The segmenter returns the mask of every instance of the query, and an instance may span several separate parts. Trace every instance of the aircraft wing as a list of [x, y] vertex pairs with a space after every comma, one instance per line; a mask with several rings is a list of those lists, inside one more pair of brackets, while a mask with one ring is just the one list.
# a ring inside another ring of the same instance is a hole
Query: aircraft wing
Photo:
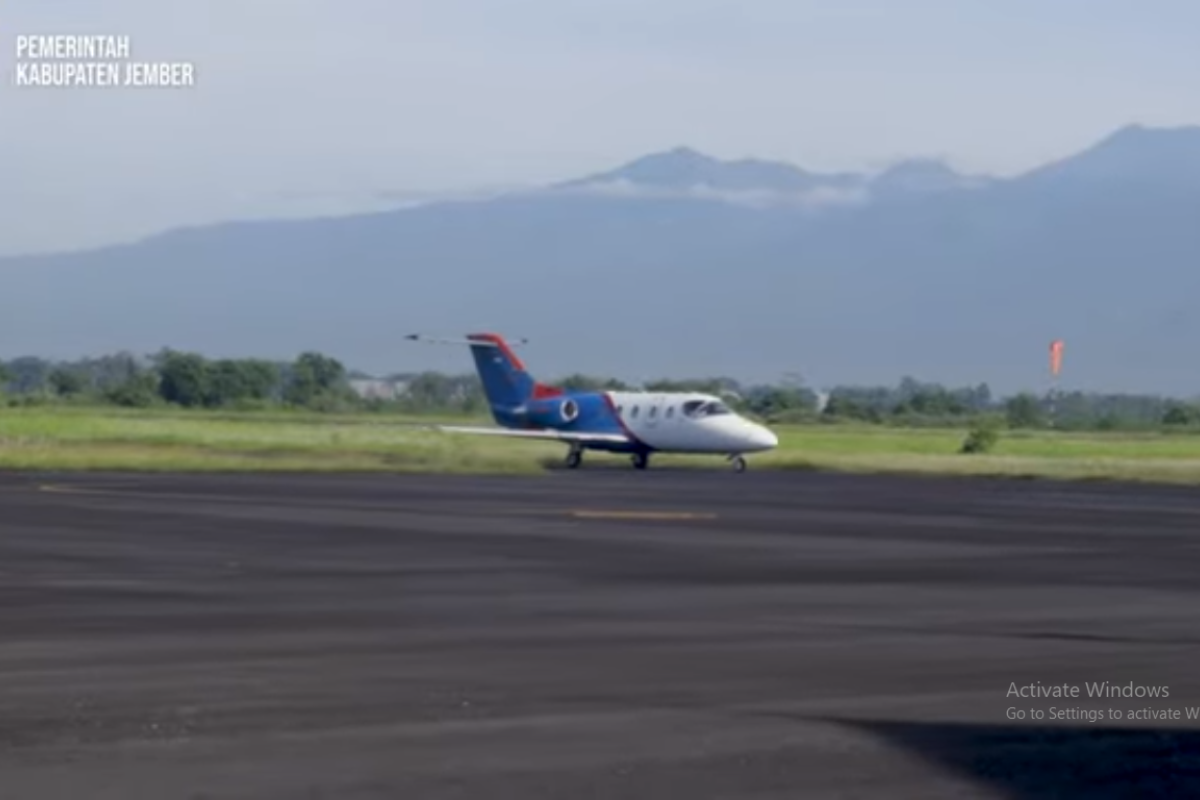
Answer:
[[582, 444], [593, 443], [628, 443], [629, 438], [621, 434], [558, 431], [550, 429], [509, 429], [497, 427], [485, 427], [433, 425], [433, 429], [445, 432], [454, 433], [501, 436], [539, 440], [558, 441], [570, 443], [577, 442]]

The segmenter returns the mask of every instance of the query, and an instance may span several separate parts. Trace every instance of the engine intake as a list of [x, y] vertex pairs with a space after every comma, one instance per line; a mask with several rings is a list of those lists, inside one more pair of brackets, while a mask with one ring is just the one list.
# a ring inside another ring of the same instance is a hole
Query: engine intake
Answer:
[[561, 399], [535, 401], [529, 405], [528, 418], [532, 424], [540, 426], [552, 426], [570, 423], [574, 421], [579, 417], [580, 411], [579, 405], [575, 400], [570, 398]]

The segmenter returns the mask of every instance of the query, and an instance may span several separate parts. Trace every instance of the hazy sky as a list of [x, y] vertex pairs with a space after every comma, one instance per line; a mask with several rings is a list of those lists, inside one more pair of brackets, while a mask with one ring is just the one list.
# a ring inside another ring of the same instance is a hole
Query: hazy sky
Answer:
[[[432, 192], [556, 180], [608, 168], [641, 154], [685, 144], [724, 158], [750, 155], [787, 160], [812, 169], [874, 168], [905, 155], [942, 156], [961, 169], [1007, 174], [1080, 150], [1123, 124], [1200, 124], [1200, 2], [1184, 0], [533, 0], [7, 0], [0, 28], [0, 254], [116, 241], [173, 226], [242, 216], [367, 208], [384, 193]], [[136, 60], [192, 60], [200, 85], [190, 90], [146, 91], [15, 89], [10, 79], [17, 33], [128, 33]]]

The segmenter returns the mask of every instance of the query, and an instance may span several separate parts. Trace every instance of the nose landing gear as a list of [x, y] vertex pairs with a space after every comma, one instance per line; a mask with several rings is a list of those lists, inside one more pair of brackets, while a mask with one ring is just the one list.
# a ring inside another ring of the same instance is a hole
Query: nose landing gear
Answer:
[[746, 470], [747, 464], [743, 456], [734, 454], [729, 456], [729, 460], [734, 471], [738, 473], [742, 473]]
[[647, 468], [649, 460], [649, 455], [646, 453], [634, 453], [631, 458], [632, 463], [635, 469], [644, 470]]

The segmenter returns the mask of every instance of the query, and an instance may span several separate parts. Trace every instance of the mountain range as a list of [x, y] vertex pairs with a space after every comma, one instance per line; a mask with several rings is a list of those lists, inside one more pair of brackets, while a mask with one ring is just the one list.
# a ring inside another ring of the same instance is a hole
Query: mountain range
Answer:
[[809, 172], [789, 164], [755, 159], [719, 160], [685, 147], [678, 147], [669, 151], [643, 157], [612, 171], [558, 184], [554, 190], [602, 195], [715, 199], [748, 204], [753, 206], [784, 205], [811, 207], [834, 205], [855, 205], [894, 195], [962, 189], [987, 185], [990, 179], [962, 176], [942, 162], [928, 159], [905, 160], [876, 175], [853, 173], [824, 174]]
[[338, 218], [240, 222], [171, 231], [137, 242], [80, 252], [0, 259], [0, 354], [66, 357], [124, 350], [147, 353], [164, 346], [220, 354], [287, 358], [309, 348], [335, 355], [351, 366], [382, 374], [425, 368], [467, 371], [471, 362], [465, 353], [404, 345], [404, 334], [492, 330], [531, 340], [526, 355], [532, 369], [547, 377], [577, 371], [626, 378], [725, 376], [763, 381], [798, 372], [813, 386], [893, 382], [904, 375], [959, 385], [987, 382], [997, 391], [1047, 388], [1049, 341], [1066, 341], [1061, 388], [1200, 394], [1194, 358], [1200, 335], [1200, 129], [1130, 126], [1114, 132], [1078, 154], [1010, 178], [963, 175], [935, 160], [909, 160], [876, 174], [816, 173], [773, 160], [721, 160], [682, 146], [640, 158], [613, 170], [534, 189]]

